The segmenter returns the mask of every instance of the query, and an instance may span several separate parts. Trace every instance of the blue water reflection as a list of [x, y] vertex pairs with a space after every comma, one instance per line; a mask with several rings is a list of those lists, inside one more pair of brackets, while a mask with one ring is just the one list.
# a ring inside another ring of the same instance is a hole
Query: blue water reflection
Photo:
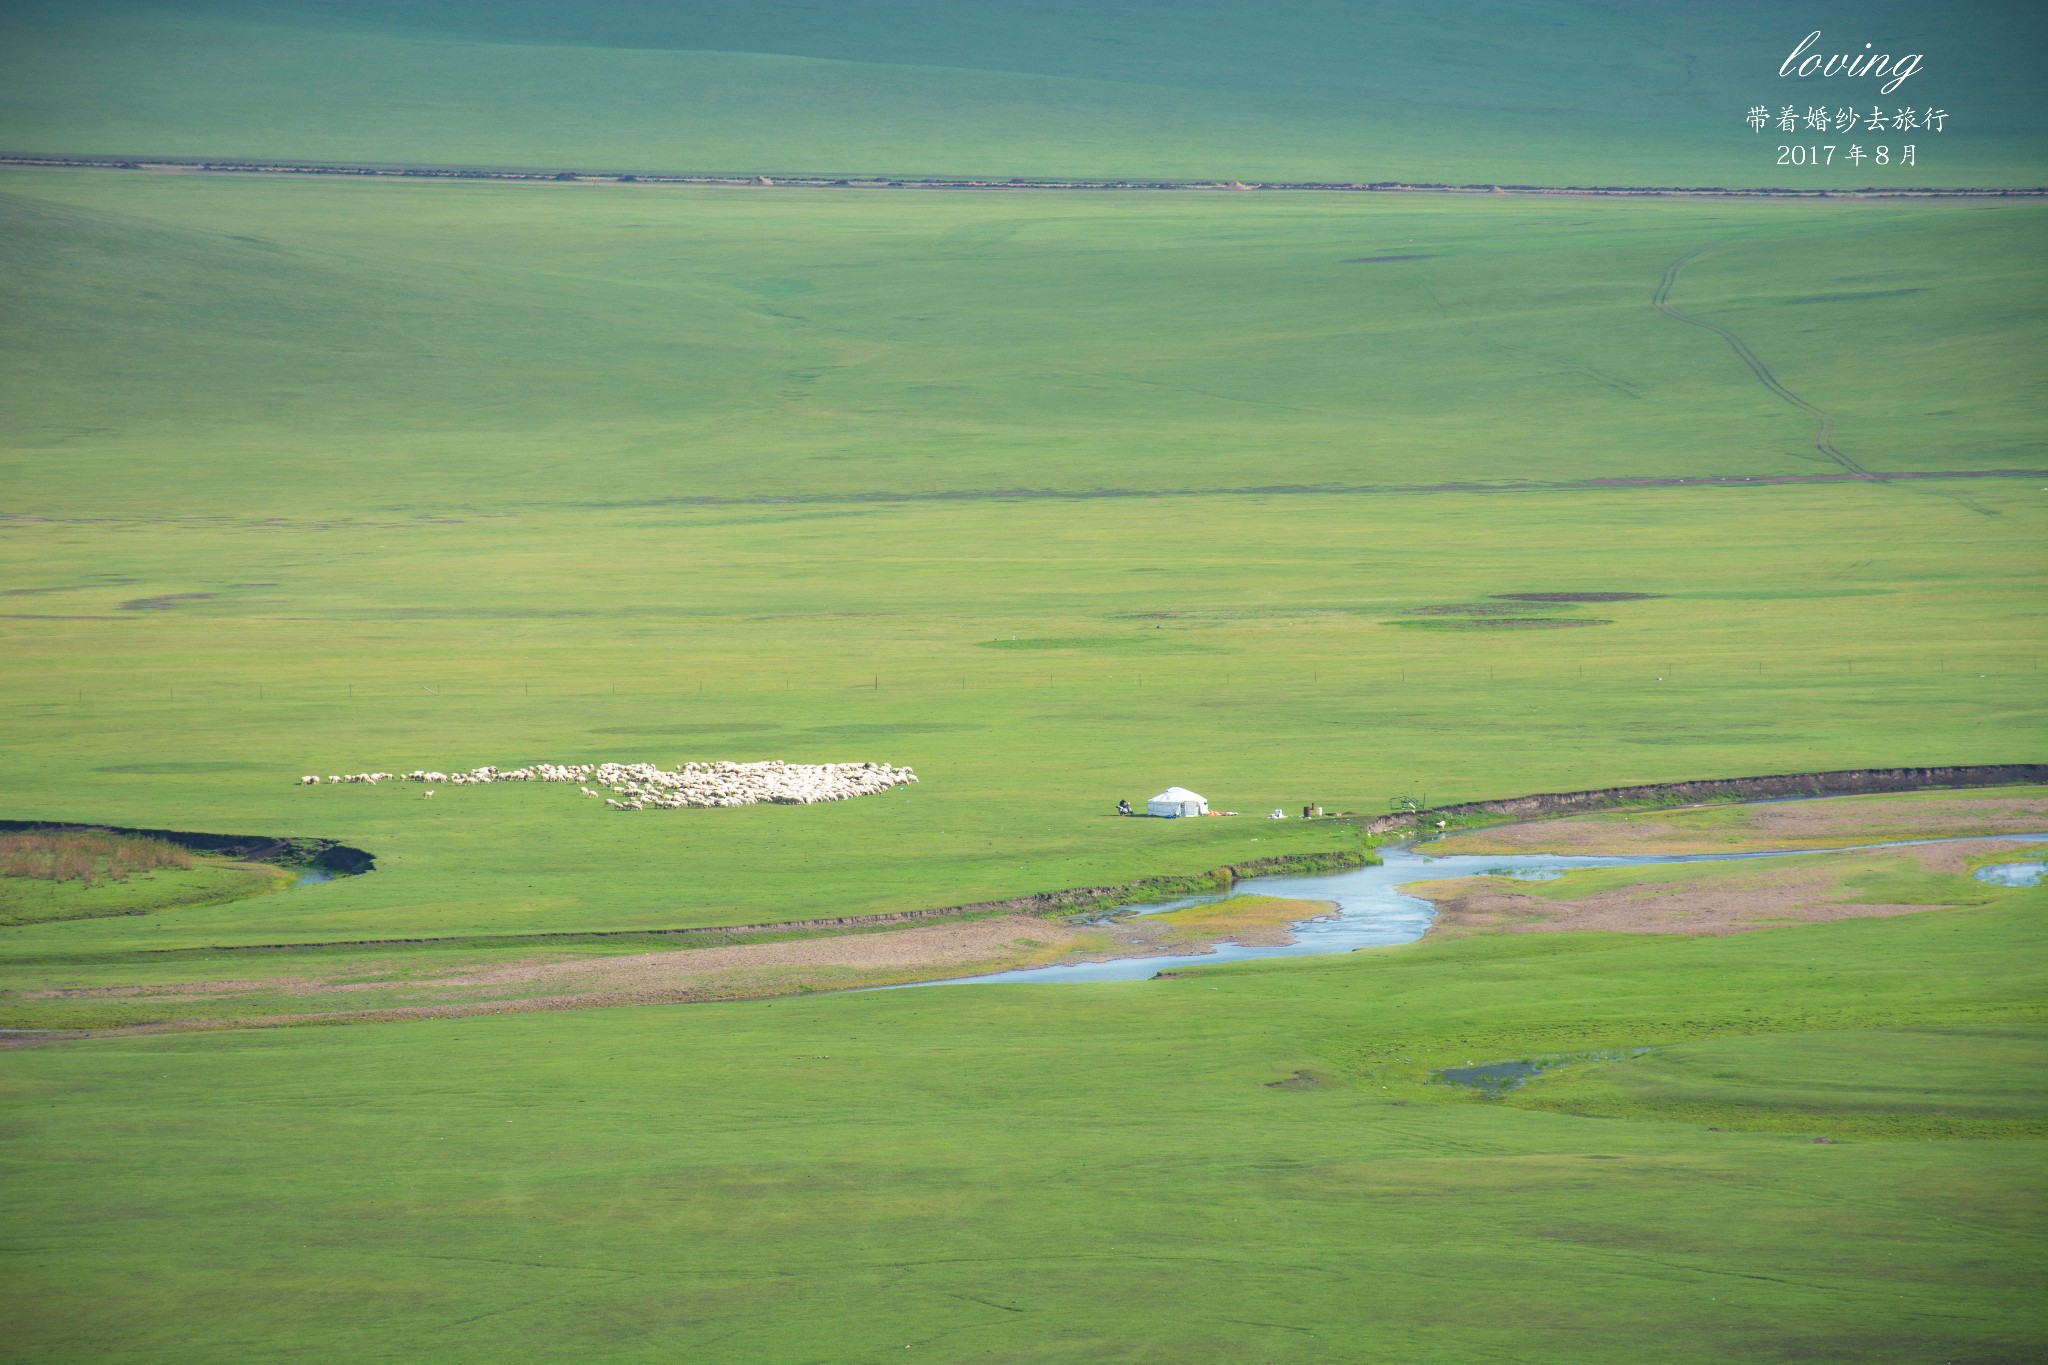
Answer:
[[[1293, 925], [1294, 943], [1252, 947], [1224, 941], [1211, 951], [1194, 954], [1144, 956], [1012, 970], [978, 976], [917, 983], [887, 989], [966, 984], [1050, 983], [1142, 980], [1179, 967], [1281, 957], [1322, 955], [1411, 942], [1423, 936], [1434, 914], [1431, 903], [1397, 889], [1411, 882], [1489, 875], [1544, 881], [1578, 868], [1735, 861], [1854, 850], [1805, 850], [1674, 856], [1576, 856], [1544, 854], [1427, 856], [1409, 847], [1382, 848], [1382, 865], [1332, 873], [1254, 878], [1236, 883], [1229, 891], [1126, 909], [1129, 913], [1152, 914], [1239, 896], [1268, 896], [1333, 902], [1334, 914]], [[1955, 839], [1896, 841], [1857, 847], [1864, 849], [1951, 842]], [[2036, 841], [2047, 835], [1972, 836]]]

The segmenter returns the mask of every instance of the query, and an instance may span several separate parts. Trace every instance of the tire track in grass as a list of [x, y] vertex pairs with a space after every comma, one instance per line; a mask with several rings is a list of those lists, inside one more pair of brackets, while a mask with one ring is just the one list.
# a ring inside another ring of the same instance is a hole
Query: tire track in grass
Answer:
[[1784, 385], [1737, 334], [1726, 328], [1680, 311], [1669, 303], [1669, 297], [1683, 268], [1705, 252], [1701, 249], [1683, 256], [1668, 266], [1652, 296], [1652, 306], [1659, 312], [1678, 321], [1710, 331], [1721, 337], [1765, 387], [1785, 402], [1812, 417], [1816, 423], [1813, 444], [1820, 453], [1856, 477], [1882, 483], [1883, 476], [1872, 472], [1839, 450], [1834, 443], [1835, 420], [1832, 414], [1808, 401]]

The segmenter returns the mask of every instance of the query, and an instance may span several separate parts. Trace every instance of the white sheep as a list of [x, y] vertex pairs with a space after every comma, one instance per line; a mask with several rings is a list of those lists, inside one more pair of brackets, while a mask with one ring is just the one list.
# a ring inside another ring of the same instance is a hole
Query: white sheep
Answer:
[[736, 807], [756, 803], [811, 804], [873, 794], [918, 781], [913, 770], [869, 762], [811, 765], [763, 761], [750, 763], [684, 763], [672, 771], [651, 763], [556, 764], [544, 763], [503, 771], [491, 765], [453, 773], [417, 769], [403, 775], [369, 772], [327, 779], [372, 784], [387, 778], [462, 786], [491, 784], [499, 780], [573, 782], [591, 799], [605, 799], [587, 783], [593, 780], [617, 796], [606, 803], [622, 810]]

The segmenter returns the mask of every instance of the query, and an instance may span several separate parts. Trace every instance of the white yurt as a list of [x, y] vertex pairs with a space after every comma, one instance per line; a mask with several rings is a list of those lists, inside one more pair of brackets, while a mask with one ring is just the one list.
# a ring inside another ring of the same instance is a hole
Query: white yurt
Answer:
[[1206, 815], [1209, 809], [1205, 797], [1181, 787], [1175, 786], [1147, 800], [1147, 812], [1149, 816], [1169, 818]]

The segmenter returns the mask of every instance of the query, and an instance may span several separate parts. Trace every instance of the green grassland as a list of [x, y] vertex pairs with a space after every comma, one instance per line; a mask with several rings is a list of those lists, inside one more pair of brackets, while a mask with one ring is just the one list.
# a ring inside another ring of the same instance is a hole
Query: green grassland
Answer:
[[[2025, 378], [2043, 305], [2037, 210], [2026, 206], [1605, 205], [902, 196], [883, 201], [567, 187], [343, 185], [28, 173], [11, 175], [8, 432], [6, 805], [15, 816], [339, 838], [379, 856], [377, 874], [252, 903], [10, 935], [7, 953], [746, 923], [948, 905], [1348, 844], [1350, 830], [1288, 821], [1117, 821], [1111, 806], [1178, 781], [1248, 814], [1308, 802], [1371, 813], [1414, 791], [1442, 800], [1759, 771], [2024, 759], [2038, 746], [2042, 483], [2027, 480], [1698, 488], [1418, 491], [1436, 484], [1812, 472], [1811, 421], [1768, 394], [1718, 338], [1654, 313], [1648, 295], [1669, 262], [1716, 241], [1673, 298], [1740, 331], [1789, 383], [1839, 417], [1838, 443], [1876, 469], [2038, 466], [2044, 402]], [[552, 760], [762, 758], [912, 763], [920, 786], [841, 806], [619, 815], [562, 788], [292, 787], [298, 774]], [[1423, 633], [1384, 625], [1414, 608], [1557, 588], [1661, 593], [1598, 609], [1613, 624], [1568, 631]], [[1443, 252], [1405, 277], [1340, 259], [1410, 239]], [[1858, 296], [1854, 282], [1904, 280], [1919, 293]]]
[[[1350, 841], [1346, 827], [1256, 820], [1121, 821], [1110, 807], [1178, 780], [1248, 815], [1304, 801], [1373, 812], [1410, 789], [1448, 800], [1699, 776], [2025, 758], [2039, 742], [2039, 685], [2029, 651], [2039, 568], [2027, 545], [1992, 541], [2038, 522], [2039, 492], [2005, 494], [1997, 521], [1915, 491], [1801, 489], [1405, 500], [1399, 519], [1366, 523], [1342, 500], [1144, 504], [1111, 518], [1085, 503], [892, 508], [856, 522], [907, 549], [868, 570], [843, 522], [690, 528], [690, 515], [520, 519], [527, 524], [275, 531], [194, 525], [18, 526], [9, 536], [27, 572], [74, 584], [96, 569], [135, 581], [73, 591], [83, 620], [12, 620], [9, 809], [17, 816], [338, 838], [379, 856], [377, 874], [240, 907], [66, 929], [73, 944], [240, 934], [245, 941], [740, 923], [940, 905], [1174, 873]], [[559, 786], [449, 789], [427, 802], [416, 785], [296, 788], [298, 774], [545, 759], [866, 759], [913, 764], [925, 778], [916, 788], [838, 806], [620, 815]], [[1588, 580], [1671, 590], [1597, 630], [1492, 636], [1409, 634], [1344, 609], [1358, 594], [1429, 598]], [[1163, 624], [1215, 647], [1159, 665], [1089, 651], [1026, 656], [975, 647], [998, 628], [1065, 634], [1083, 624], [1137, 634]], [[1105, 617], [1292, 597], [1299, 613], [1167, 624]], [[119, 593], [220, 587], [223, 597], [169, 612], [121, 612]], [[1460, 564], [1446, 546], [1498, 534], [1515, 548]], [[703, 605], [682, 620], [666, 611], [670, 584]], [[1156, 557], [1181, 566], [1172, 577], [1127, 572]]]
[[[844, 931], [771, 927], [731, 934], [451, 935], [426, 942], [283, 942], [267, 947], [230, 946], [247, 934], [244, 912], [193, 930], [172, 919], [173, 934], [11, 936], [0, 1027], [61, 1030], [188, 1026], [752, 998], [948, 978], [1069, 959], [1200, 949], [1219, 940], [1271, 942], [1280, 926], [1316, 916], [1328, 908], [1315, 902], [1244, 896], [1090, 927], [1044, 920], [1034, 929], [1005, 919], [1003, 936], [983, 940], [977, 957], [919, 957], [916, 953], [851, 960], [834, 952]], [[1431, 928], [1432, 941], [1483, 932], [1584, 932], [1629, 927], [1613, 923], [1554, 923], [1554, 915], [1612, 892], [1639, 903], [1638, 929], [1685, 934], [1782, 928], [1818, 905], [1847, 907], [1845, 913], [1901, 914], [1900, 907], [1992, 908], [2019, 894], [1969, 877], [1968, 869], [2041, 856], [2041, 847], [2014, 840], [1976, 851], [1955, 871], [1922, 862], [1928, 850], [1855, 850], [1761, 860], [1577, 869], [1541, 883], [1488, 877], [1433, 881], [1406, 888], [1456, 912]], [[797, 940], [814, 950], [769, 961], [732, 959], [692, 966], [694, 950]], [[1685, 896], [1734, 908], [1726, 923], [1661, 920], [1663, 897]], [[1455, 899], [1475, 893], [1523, 897], [1504, 923], [1468, 920]], [[336, 890], [332, 884], [293, 892], [304, 905]], [[651, 976], [642, 967], [670, 953], [679, 955]], [[863, 936], [895, 933], [902, 925], [857, 930]], [[265, 916], [262, 925], [289, 926], [289, 915]], [[222, 933], [223, 923], [244, 928], [244, 936]]]
[[[392, 976], [517, 956], [517, 935], [742, 924], [941, 906], [1357, 845], [1352, 825], [1251, 818], [1276, 805], [1378, 813], [1404, 794], [1439, 801], [1765, 771], [2032, 760], [2040, 754], [2044, 477], [1707, 487], [1597, 483], [1827, 473], [1809, 416], [1772, 396], [1721, 338], [1652, 309], [1657, 282], [1683, 257], [1672, 304], [1736, 333], [1872, 470], [2043, 469], [2041, 209], [2033, 205], [686, 192], [625, 186], [411, 185], [24, 171], [0, 176], [0, 811], [11, 817], [338, 839], [376, 854], [377, 872], [236, 903], [0, 930], [7, 989], [287, 974], [296, 955]], [[58, 1044], [0, 1053], [10, 1113], [11, 1352], [28, 1359], [1550, 1359], [2015, 1359], [2039, 1349], [2031, 1053], [2004, 1041], [2038, 1018], [2041, 892], [1987, 890], [1977, 907], [1708, 939], [1511, 935], [1097, 987], [971, 988]], [[299, 774], [570, 760], [772, 758], [910, 763], [919, 785], [840, 805], [618, 814], [563, 787], [295, 786]], [[1416, 610], [1558, 589], [1657, 593], [1572, 613], [1612, 623], [1569, 630], [1415, 631]], [[1638, 1046], [1674, 1049], [1484, 1102], [1427, 1080], [1467, 1060]], [[227, 147], [164, 113], [150, 79], [247, 89], [169, 57], [159, 79], [111, 62], [106, 118]], [[406, 61], [449, 61], [449, 99], [516, 59], [572, 64], [529, 32], [491, 45], [407, 38]], [[1154, 822], [1111, 813], [1173, 782], [1244, 818]], [[1799, 1088], [1846, 1054], [1818, 1034], [1856, 1033], [1868, 1094], [1825, 1105]], [[364, 70], [329, 28], [301, 132]], [[1898, 1095], [1934, 1069], [1969, 1125], [1936, 1131]], [[490, 943], [235, 954], [222, 948], [415, 937]], [[283, 45], [312, 41], [272, 10], [215, 21]], [[1583, 1115], [1529, 1107], [1605, 1076]], [[1812, 1144], [1839, 1113], [1877, 1140]], [[1768, 1108], [1789, 1127], [1691, 1118]], [[1676, 1048], [1755, 1042], [1693, 1066]]]
[[[2036, 1139], [1966, 1140], [2037, 1127], [2042, 891], [2010, 891], [2003, 905], [1705, 939], [1603, 935], [1510, 936], [1200, 971], [1171, 980], [1106, 986], [956, 987], [780, 1001], [92, 1042], [7, 1055], [13, 1219], [26, 1231], [9, 1283], [19, 1359], [788, 1359], [1617, 1361], [2021, 1359], [2041, 1342]], [[1648, 1046], [1649, 1058], [1604, 1069], [1612, 1118], [1527, 1108], [1574, 1077], [1569, 1067], [1498, 1103], [1429, 1082], [1433, 1069], [1500, 1057]]]
[[0, 876], [0, 925], [7, 926], [119, 916], [134, 916], [238, 900], [277, 889], [291, 878], [284, 870], [250, 864], [206, 861], [192, 867], [143, 873], [120, 881], [56, 881]]
[[2048, 1109], [2036, 1080], [2048, 1064], [2048, 1033], [2039, 1024], [1895, 1030], [1818, 1031], [1780, 1038], [1733, 1038], [1661, 1049], [1609, 1065], [1594, 1064], [1548, 1073], [1511, 1102], [1533, 1108], [1578, 1114], [1669, 1118], [1722, 1129], [1826, 1133], [1867, 1139], [2048, 1137]]
[[[1702, 6], [1627, 6], [1590, 0], [1478, 1], [1422, 14], [1411, 7], [1312, 0], [1248, 7], [1211, 0], [1131, 0], [1079, 7], [1036, 0], [973, 7], [940, 0], [631, 3], [323, 3], [319, 0], [28, 0], [0, 20], [0, 142], [40, 152], [790, 173], [1690, 185], [2038, 185], [2043, 183], [2042, 17], [2034, 7], [1977, 2], [1931, 10], [1897, 1], [1823, 6], [1795, 17], [1757, 0]], [[1743, 118], [1751, 107], [1872, 106], [1946, 109], [1941, 133], [1816, 135], [1752, 131]], [[1887, 97], [1873, 80], [1779, 80], [1780, 63], [1817, 26], [1831, 51], [1923, 52], [1923, 68]], [[1914, 142], [1921, 158], [1912, 168], [1848, 162], [1848, 145]], [[1839, 143], [1836, 164], [1818, 169], [1777, 166], [1778, 143]]]
[[[383, 521], [529, 511], [690, 510], [690, 499], [1421, 485], [1840, 472], [1813, 448], [1814, 420], [1768, 392], [1718, 338], [1648, 306], [1665, 269], [1685, 257], [1672, 304], [1738, 333], [1790, 388], [1837, 418], [1836, 445], [1868, 469], [1920, 471], [2038, 467], [2043, 403], [2030, 379], [2044, 303], [2040, 205], [1405, 199], [910, 194], [885, 197], [592, 186], [388, 185], [15, 171], [1, 177], [9, 385], [4, 473], [17, 510], [45, 515], [176, 514]], [[801, 503], [718, 515], [855, 516], [873, 508]], [[1388, 252], [1429, 259], [1355, 264]]]

